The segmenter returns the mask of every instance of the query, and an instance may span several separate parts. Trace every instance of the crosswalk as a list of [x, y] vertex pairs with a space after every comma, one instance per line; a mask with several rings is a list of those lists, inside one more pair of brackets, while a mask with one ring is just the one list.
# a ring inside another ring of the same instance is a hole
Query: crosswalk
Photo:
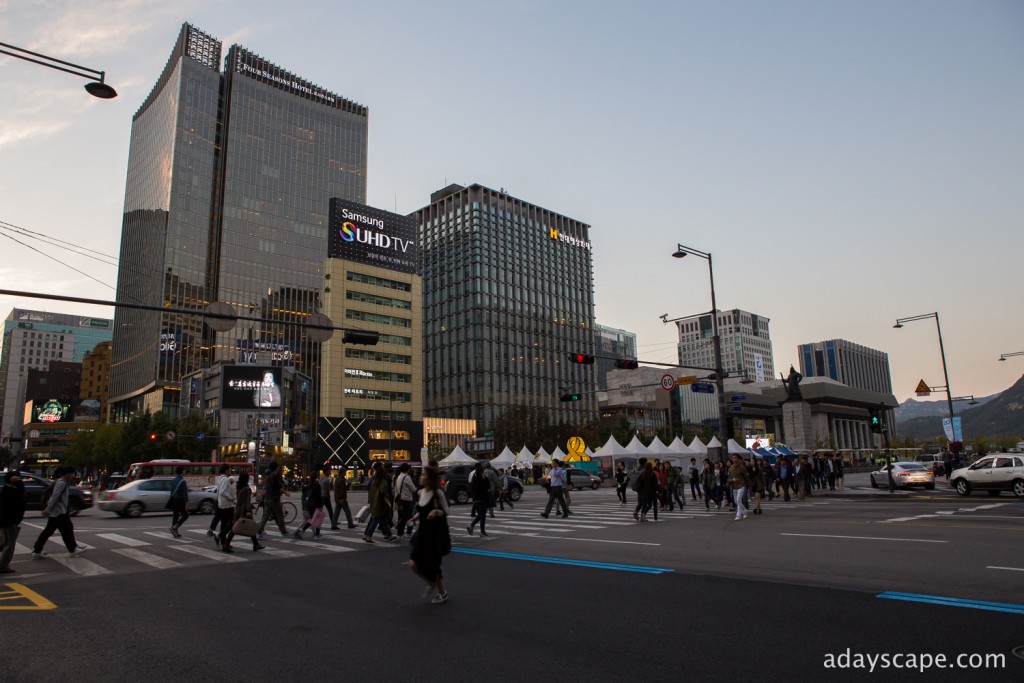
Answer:
[[[13, 567], [23, 576], [54, 578], [73, 576], [84, 578], [215, 565], [239, 565], [246, 562], [296, 560], [315, 555], [343, 556], [352, 552], [407, 552], [407, 543], [383, 543], [379, 534], [374, 544], [366, 544], [362, 538], [364, 527], [334, 531], [324, 529], [321, 538], [312, 541], [309, 531], [302, 541], [269, 530], [262, 542], [266, 546], [264, 550], [253, 552], [248, 538], [238, 537], [233, 544], [234, 553], [222, 553], [207, 535], [207, 524], [183, 527], [181, 538], [175, 538], [166, 530], [155, 530], [154, 526], [94, 528], [80, 519], [77, 524], [76, 539], [89, 550], [81, 556], [70, 557], [56, 533], [45, 548], [49, 558], [32, 561], [30, 544], [41, 525], [24, 524], [16, 549]], [[629, 505], [620, 506], [612, 490], [573, 492], [570, 518], [559, 518], [555, 509], [549, 518], [540, 517], [548, 498], [539, 492], [526, 496], [511, 509], [496, 512], [496, 517], [487, 519], [487, 537], [481, 537], [477, 528], [471, 536], [466, 529], [472, 518], [470, 505], [450, 506], [450, 525], [454, 544], [469, 547], [483, 545], [508, 537], [542, 539], [559, 538], [592, 543], [615, 543], [655, 546], [668, 541], [659, 534], [643, 539], [631, 539], [621, 533], [622, 528], [638, 526], [632, 515], [636, 499], [631, 496]], [[701, 501], [689, 501], [682, 511], [660, 513], [658, 526], [668, 529], [680, 522], [732, 518], [729, 510], [705, 510]], [[767, 500], [761, 505], [767, 513], [828, 505], [830, 501], [822, 500], [791, 504]]]

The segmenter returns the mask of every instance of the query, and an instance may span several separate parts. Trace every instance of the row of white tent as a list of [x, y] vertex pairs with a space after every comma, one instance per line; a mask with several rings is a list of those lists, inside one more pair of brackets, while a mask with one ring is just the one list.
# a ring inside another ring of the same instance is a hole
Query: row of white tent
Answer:
[[[614, 437], [610, 436], [607, 442], [595, 452], [587, 448], [585, 452], [590, 457], [611, 457], [613, 461], [621, 459], [637, 459], [641, 457], [655, 458], [660, 460], [681, 462], [690, 458], [706, 455], [709, 448], [720, 448], [722, 443], [715, 437], [706, 445], [696, 436], [688, 446], [678, 436], [667, 446], [656, 435], [650, 446], [645, 446], [636, 435], [627, 446], [620, 445]], [[550, 463], [553, 459], [562, 460], [568, 456], [558, 447], [550, 455], [542, 448], [539, 453], [532, 453], [525, 446], [517, 453], [506, 447], [498, 456], [491, 460], [491, 464], [496, 467], [510, 467], [516, 464], [526, 466]], [[458, 464], [473, 464], [478, 461], [458, 446], [438, 464], [443, 466]], [[733, 439], [729, 439], [727, 446], [728, 453], [749, 456], [750, 451], [742, 447]]]

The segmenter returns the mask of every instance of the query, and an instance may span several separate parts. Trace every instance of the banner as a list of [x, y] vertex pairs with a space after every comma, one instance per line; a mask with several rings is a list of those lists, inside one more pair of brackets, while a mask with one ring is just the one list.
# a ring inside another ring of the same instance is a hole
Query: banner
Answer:
[[952, 418], [942, 418], [943, 431], [948, 441], [955, 441], [962, 442], [963, 440], [961, 422], [961, 417], [954, 417]]

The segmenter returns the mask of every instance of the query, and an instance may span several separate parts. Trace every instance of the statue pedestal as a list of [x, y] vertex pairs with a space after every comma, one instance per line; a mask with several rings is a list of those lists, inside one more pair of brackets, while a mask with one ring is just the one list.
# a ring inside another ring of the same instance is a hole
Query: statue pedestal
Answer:
[[814, 447], [814, 437], [810, 404], [804, 401], [790, 400], [783, 403], [783, 426], [785, 437], [785, 442], [788, 448], [795, 451], [812, 451]]

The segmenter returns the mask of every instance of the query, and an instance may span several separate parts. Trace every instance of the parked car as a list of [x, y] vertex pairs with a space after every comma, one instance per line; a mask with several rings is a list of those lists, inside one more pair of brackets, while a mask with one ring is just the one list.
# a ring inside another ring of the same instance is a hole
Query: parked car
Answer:
[[[42, 499], [45, 492], [52, 482], [52, 480], [37, 475], [24, 472], [20, 472], [25, 491], [26, 509], [30, 511], [41, 511], [45, 504]], [[86, 489], [78, 486], [72, 486], [69, 491], [69, 511], [72, 516], [76, 515], [82, 510], [93, 506], [93, 493], [90, 489]], [[0, 472], [0, 482], [6, 473]]]
[[[470, 502], [471, 498], [469, 490], [469, 475], [475, 467], [471, 465], [452, 465], [441, 473], [441, 485], [449, 501], [459, 504], [464, 504]], [[519, 501], [523, 492], [523, 485], [520, 479], [508, 474], [509, 498], [513, 501]]]
[[957, 469], [951, 474], [951, 483], [960, 495], [967, 496], [975, 489], [987, 491], [991, 495], [996, 496], [1005, 490], [1011, 491], [1019, 498], [1024, 498], [1024, 456], [1006, 453], [999, 453], [983, 457], [970, 466]]
[[[588, 471], [577, 468], [565, 467], [567, 482], [572, 489], [583, 489], [588, 488], [596, 490], [603, 485], [603, 480], [598, 476], [593, 475]], [[540, 478], [539, 483], [543, 488], [547, 489], [549, 485], [549, 477], [546, 475]]]
[[[935, 485], [934, 481], [935, 475], [930, 469], [917, 462], [893, 462], [892, 467], [892, 475], [895, 487], [908, 489], [914, 486], [922, 486], [927, 489], [934, 489]], [[884, 465], [881, 469], [870, 473], [870, 483], [873, 488], [883, 487], [888, 487], [888, 474]]]
[[[170, 496], [172, 479], [164, 478], [153, 478], [130, 482], [116, 489], [106, 491], [97, 503], [99, 509], [125, 517], [138, 517], [147, 512], [165, 512], [167, 502]], [[216, 493], [199, 489], [195, 490], [189, 489], [189, 510], [201, 514], [213, 514], [216, 509]]]

